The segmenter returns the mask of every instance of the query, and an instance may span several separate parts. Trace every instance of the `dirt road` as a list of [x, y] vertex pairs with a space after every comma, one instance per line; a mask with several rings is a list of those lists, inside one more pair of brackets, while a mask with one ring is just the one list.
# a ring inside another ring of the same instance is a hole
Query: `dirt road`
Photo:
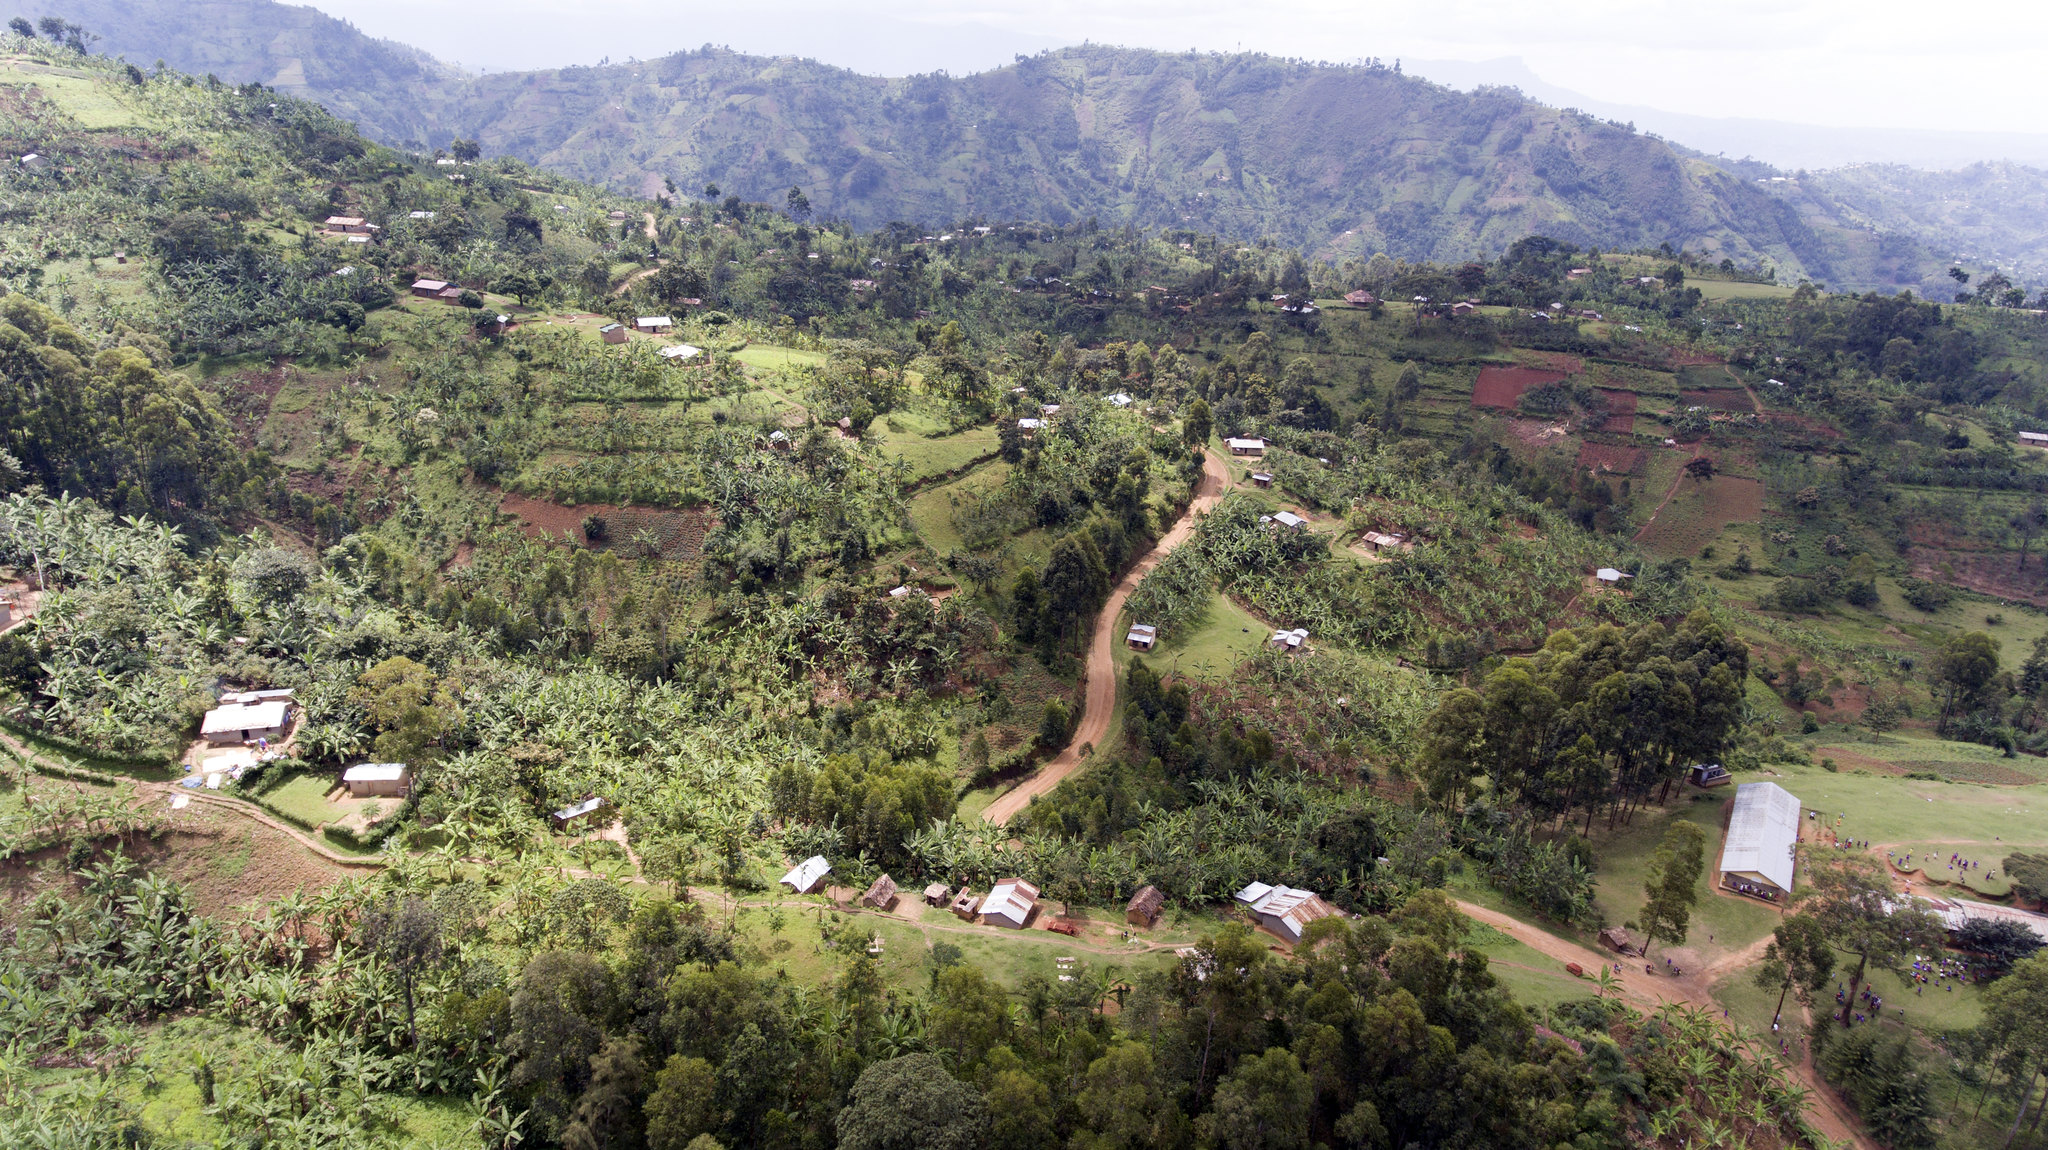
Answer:
[[1162, 558], [1191, 537], [1197, 517], [1210, 511], [1221, 498], [1230, 478], [1224, 464], [1214, 453], [1204, 450], [1204, 476], [1187, 511], [1115, 588], [1099, 614], [1092, 636], [1084, 674], [1085, 690], [1082, 718], [1065, 750], [1017, 787], [997, 798], [982, 814], [986, 820], [999, 825], [1005, 824], [1028, 804], [1032, 797], [1048, 792], [1082, 762], [1082, 748], [1098, 745], [1108, 731], [1117, 692], [1115, 664], [1116, 644], [1121, 641], [1117, 622], [1129, 594]]
[[[1722, 1009], [1710, 994], [1710, 987], [1721, 978], [1748, 969], [1760, 957], [1768, 937], [1740, 951], [1730, 953], [1706, 969], [1677, 978], [1644, 973], [1642, 959], [1619, 959], [1622, 970], [1618, 978], [1622, 996], [1648, 1011], [1667, 1003], [1683, 1003], [1711, 1010]], [[1616, 964], [1617, 957], [1567, 941], [1503, 913], [1468, 902], [1457, 901], [1458, 908], [1467, 915], [1562, 963], [1576, 962], [1591, 973]], [[1882, 1150], [1862, 1133], [1808, 1061], [1803, 1064], [1787, 1064], [1789, 1070], [1812, 1091], [1807, 1117], [1826, 1137], [1867, 1150]]]

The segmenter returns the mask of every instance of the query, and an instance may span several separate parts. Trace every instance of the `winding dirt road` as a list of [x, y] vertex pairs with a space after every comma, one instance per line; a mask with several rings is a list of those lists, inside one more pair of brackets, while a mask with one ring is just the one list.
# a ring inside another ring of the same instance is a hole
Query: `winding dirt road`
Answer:
[[983, 811], [983, 819], [998, 825], [1006, 824], [1036, 796], [1046, 793], [1077, 768], [1083, 759], [1083, 748], [1091, 749], [1106, 736], [1114, 709], [1117, 686], [1115, 660], [1119, 617], [1128, 596], [1160, 560], [1191, 537], [1197, 518], [1212, 509], [1221, 498], [1230, 478], [1222, 459], [1205, 449], [1202, 480], [1185, 514], [1127, 574], [1115, 588], [1097, 617], [1084, 674], [1085, 690], [1082, 717], [1067, 747], [1036, 773], [996, 799]]

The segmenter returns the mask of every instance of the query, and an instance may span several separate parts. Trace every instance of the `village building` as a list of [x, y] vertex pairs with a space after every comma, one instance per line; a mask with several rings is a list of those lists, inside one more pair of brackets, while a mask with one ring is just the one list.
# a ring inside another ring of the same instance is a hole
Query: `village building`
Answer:
[[887, 911], [893, 906], [898, 896], [898, 886], [890, 875], [882, 874], [861, 898], [862, 905], [879, 910]]
[[1343, 297], [1346, 304], [1355, 308], [1369, 308], [1377, 302], [1376, 298], [1372, 292], [1360, 289], [1350, 292]]
[[293, 704], [290, 698], [239, 701], [224, 701], [223, 705], [207, 712], [202, 724], [201, 735], [207, 742], [217, 745], [255, 742], [259, 740], [282, 740], [289, 730]]
[[1268, 643], [1276, 650], [1282, 650], [1289, 654], [1294, 654], [1303, 649], [1309, 636], [1309, 632], [1305, 627], [1286, 630], [1276, 630]]
[[675, 360], [688, 360], [702, 354], [703, 349], [688, 344], [681, 344], [662, 348], [659, 354], [666, 359]]
[[430, 210], [416, 210], [409, 211], [408, 215], [408, 219], [421, 221], [432, 220], [437, 217], [437, 213]]
[[333, 233], [368, 233], [374, 227], [365, 219], [360, 217], [338, 216], [329, 216], [324, 222], [323, 226], [326, 231]]
[[1994, 921], [2014, 924], [2030, 932], [2044, 943], [2048, 945], [2048, 916], [2009, 907], [1960, 898], [1924, 899], [1931, 911], [1941, 918], [1945, 930], [1951, 935], [1957, 934], [1972, 921]]
[[1596, 570], [1595, 577], [1601, 583], [1618, 586], [1623, 579], [1633, 579], [1633, 575], [1611, 567], [1603, 567]]
[[964, 887], [958, 895], [954, 897], [949, 906], [952, 913], [959, 917], [970, 920], [975, 917], [981, 901], [979, 897], [975, 896]]
[[1155, 625], [1141, 624], [1133, 624], [1127, 634], [1127, 644], [1133, 649], [1141, 651], [1151, 651], [1156, 643], [1158, 630]]
[[2022, 443], [2037, 446], [2048, 446], [2048, 433], [2022, 431], [2018, 433], [2018, 438]]
[[615, 221], [624, 221], [627, 217], [627, 213], [622, 210], [613, 210], [608, 213], [608, 219]]
[[1289, 511], [1280, 511], [1273, 514], [1259, 517], [1261, 524], [1270, 527], [1276, 525], [1289, 531], [1298, 532], [1307, 528], [1309, 522], [1304, 518]]
[[951, 897], [951, 889], [945, 882], [930, 883], [924, 890], [923, 897], [926, 904], [935, 907], [944, 907]]
[[567, 829], [581, 821], [595, 821], [592, 816], [602, 811], [607, 804], [602, 797], [590, 796], [567, 807], [552, 812], [551, 821], [558, 830]]
[[1027, 438], [1031, 437], [1044, 426], [1044, 422], [1038, 418], [1024, 417], [1017, 420], [1017, 427]]
[[981, 911], [985, 921], [990, 925], [1012, 929], [1023, 929], [1035, 910], [1039, 892], [1036, 886], [1020, 878], [1006, 878], [998, 881], [982, 904]]
[[1061, 409], [1061, 405], [1057, 404], [1047, 404], [1040, 407], [1041, 416], [1048, 419], [1058, 415]]
[[1248, 477], [1254, 486], [1261, 488], [1270, 488], [1274, 480], [1274, 475], [1264, 472], [1254, 472]]
[[32, 170], [38, 170], [47, 166], [47, 158], [37, 153], [31, 152], [21, 156], [19, 162], [21, 167]]
[[1341, 916], [1342, 912], [1329, 904], [1314, 892], [1253, 882], [1234, 896], [1237, 901], [1245, 905], [1259, 924], [1290, 942], [1299, 942], [1308, 924], [1321, 918]]
[[1599, 932], [1599, 941], [1619, 953], [1624, 954], [1637, 953], [1637, 947], [1630, 933], [1624, 928], [1616, 926], [1606, 928]]
[[628, 333], [623, 325], [616, 323], [610, 323], [599, 328], [598, 333], [603, 341], [608, 344], [621, 344], [626, 342]]
[[1155, 886], [1147, 885], [1137, 891], [1127, 905], [1126, 920], [1129, 925], [1148, 930], [1155, 926], [1163, 910], [1164, 896]]
[[672, 317], [664, 315], [657, 316], [642, 316], [635, 318], [635, 330], [645, 333], [656, 334], [665, 334], [672, 330], [673, 324]]
[[790, 440], [786, 433], [779, 429], [770, 433], [768, 440], [770, 447], [776, 450], [787, 450], [790, 445]]
[[1233, 455], [1262, 457], [1266, 446], [1264, 438], [1246, 437], [1234, 437], [1226, 439], [1226, 446]]
[[1799, 800], [1773, 782], [1755, 782], [1738, 785], [1718, 870], [1723, 887], [1777, 901], [1793, 890], [1795, 859], [1794, 851], [1799, 838], [1801, 807]]
[[1732, 774], [1719, 762], [1709, 764], [1696, 764], [1688, 768], [1688, 780], [1697, 787], [1706, 788], [1716, 787], [1733, 783]]
[[1378, 531], [1367, 531], [1360, 538], [1376, 555], [1388, 550], [1398, 550], [1405, 546], [1404, 537], [1398, 534], [1383, 533]]
[[1111, 405], [1120, 409], [1129, 407], [1134, 403], [1133, 397], [1123, 392], [1117, 392], [1107, 397], [1106, 401]]
[[819, 887], [831, 869], [824, 856], [812, 856], [792, 869], [779, 880], [780, 884], [789, 887], [793, 894], [808, 894]]
[[1451, 309], [1452, 315], [1467, 315], [1477, 310], [1478, 305], [1470, 301], [1460, 301], [1452, 305]]
[[381, 796], [403, 797], [409, 789], [410, 775], [408, 765], [400, 763], [363, 763], [345, 769], [341, 781], [351, 798]]
[[410, 288], [411, 294], [418, 298], [433, 299], [438, 297], [440, 293], [455, 285], [445, 281], [423, 278], [414, 281]]

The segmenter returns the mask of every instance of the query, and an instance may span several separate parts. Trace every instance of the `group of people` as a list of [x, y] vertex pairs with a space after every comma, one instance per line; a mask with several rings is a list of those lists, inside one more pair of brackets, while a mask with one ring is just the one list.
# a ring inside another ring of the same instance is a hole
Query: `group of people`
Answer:
[[[1996, 880], [1996, 869], [1985, 870], [1983, 862], [1979, 860], [1972, 860], [1952, 852], [1947, 861], [1947, 868], [1952, 876], [1965, 876], [1974, 871], [1983, 871], [1983, 877], [1988, 880]], [[1914, 852], [1909, 850], [1902, 852], [1895, 850], [1887, 850], [1887, 859], [1895, 868], [1905, 871], [1912, 871]]]
[[1952, 992], [1958, 983], [1966, 984], [1975, 981], [1971, 965], [1958, 959], [1942, 957], [1935, 960], [1916, 960], [1912, 965], [1911, 977], [1916, 983], [1916, 994], [1920, 994], [1931, 983], [1947, 992]]
[[1776, 901], [1779, 893], [1771, 888], [1753, 883], [1731, 880], [1728, 884], [1730, 888], [1739, 893], [1764, 899], [1768, 901]]
[[[1870, 1012], [1869, 1017], [1873, 1019], [1882, 1017], [1883, 998], [1873, 992], [1869, 986], [1865, 985], [1858, 990], [1857, 1000]], [[1844, 1013], [1852, 1008], [1847, 1000], [1846, 988], [1838, 982], [1837, 1002], [1842, 1005]], [[1854, 1011], [1854, 1022], [1865, 1022], [1865, 1014], [1860, 1011]], [[1902, 1019], [1905, 1014], [1905, 1009], [1901, 1006], [1898, 1010]], [[1843, 1012], [1837, 1012], [1834, 1017], [1841, 1018]]]

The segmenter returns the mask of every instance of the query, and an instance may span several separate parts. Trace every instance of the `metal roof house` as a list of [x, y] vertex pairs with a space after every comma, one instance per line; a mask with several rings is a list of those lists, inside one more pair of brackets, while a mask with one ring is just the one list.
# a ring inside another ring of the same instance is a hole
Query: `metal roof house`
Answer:
[[579, 819], [587, 817], [601, 810], [605, 805], [605, 800], [597, 796], [592, 796], [572, 805], [553, 812], [551, 818], [557, 828], [565, 828]]
[[616, 323], [610, 323], [599, 328], [598, 333], [603, 341], [608, 344], [621, 344], [627, 341], [627, 331], [623, 325]]
[[1035, 885], [1018, 878], [1007, 878], [998, 881], [982, 904], [981, 911], [987, 924], [1012, 929], [1023, 929], [1035, 908], [1039, 892]]
[[1596, 570], [1595, 577], [1598, 581], [1612, 585], [1618, 585], [1621, 580], [1635, 577], [1630, 574], [1611, 567], [1603, 567]]
[[673, 319], [669, 316], [636, 316], [635, 327], [638, 331], [653, 333], [666, 333], [673, 327]]
[[2048, 916], [2008, 907], [1964, 899], [1944, 898], [1926, 901], [1930, 909], [1941, 918], [1945, 929], [1951, 933], [1959, 932], [1972, 920], [2000, 921], [2013, 923], [2031, 932], [2044, 943], [2048, 943]]
[[2048, 446], [2048, 433], [2022, 431], [2018, 433], [2018, 439], [2024, 443], [2039, 446]]
[[1246, 905], [1261, 925], [1291, 942], [1299, 942], [1309, 922], [1342, 914], [1314, 892], [1255, 882], [1235, 894], [1235, 900]]
[[1258, 456], [1263, 456], [1266, 444], [1263, 438], [1232, 437], [1226, 440], [1226, 446], [1233, 455]]
[[258, 739], [282, 739], [289, 727], [292, 703], [289, 698], [258, 701], [228, 703], [206, 713], [200, 733], [210, 743], [219, 744], [252, 742]]
[[1133, 649], [1147, 651], [1152, 649], [1157, 639], [1158, 629], [1155, 625], [1133, 624], [1127, 634], [1127, 644]]
[[702, 354], [702, 349], [688, 344], [681, 344], [662, 348], [659, 354], [666, 359], [690, 359]]
[[1276, 649], [1283, 650], [1290, 654], [1300, 651], [1304, 646], [1309, 635], [1307, 628], [1297, 628], [1289, 630], [1277, 630], [1268, 642]]
[[1122, 392], [1117, 392], [1107, 397], [1106, 403], [1118, 408], [1125, 408], [1131, 406], [1134, 401], [1132, 396]]
[[781, 884], [789, 887], [793, 893], [801, 894], [809, 893], [818, 887], [831, 868], [823, 856], [812, 856], [791, 870], [779, 880]]
[[404, 763], [362, 763], [346, 769], [341, 777], [350, 797], [391, 796], [404, 796], [409, 786], [409, 768]]
[[1746, 884], [1780, 894], [1789, 893], [1793, 887], [1795, 863], [1794, 850], [1800, 834], [1801, 801], [1773, 782], [1755, 782], [1738, 785], [1731, 814], [1724, 849], [1718, 868], [1723, 885]]

